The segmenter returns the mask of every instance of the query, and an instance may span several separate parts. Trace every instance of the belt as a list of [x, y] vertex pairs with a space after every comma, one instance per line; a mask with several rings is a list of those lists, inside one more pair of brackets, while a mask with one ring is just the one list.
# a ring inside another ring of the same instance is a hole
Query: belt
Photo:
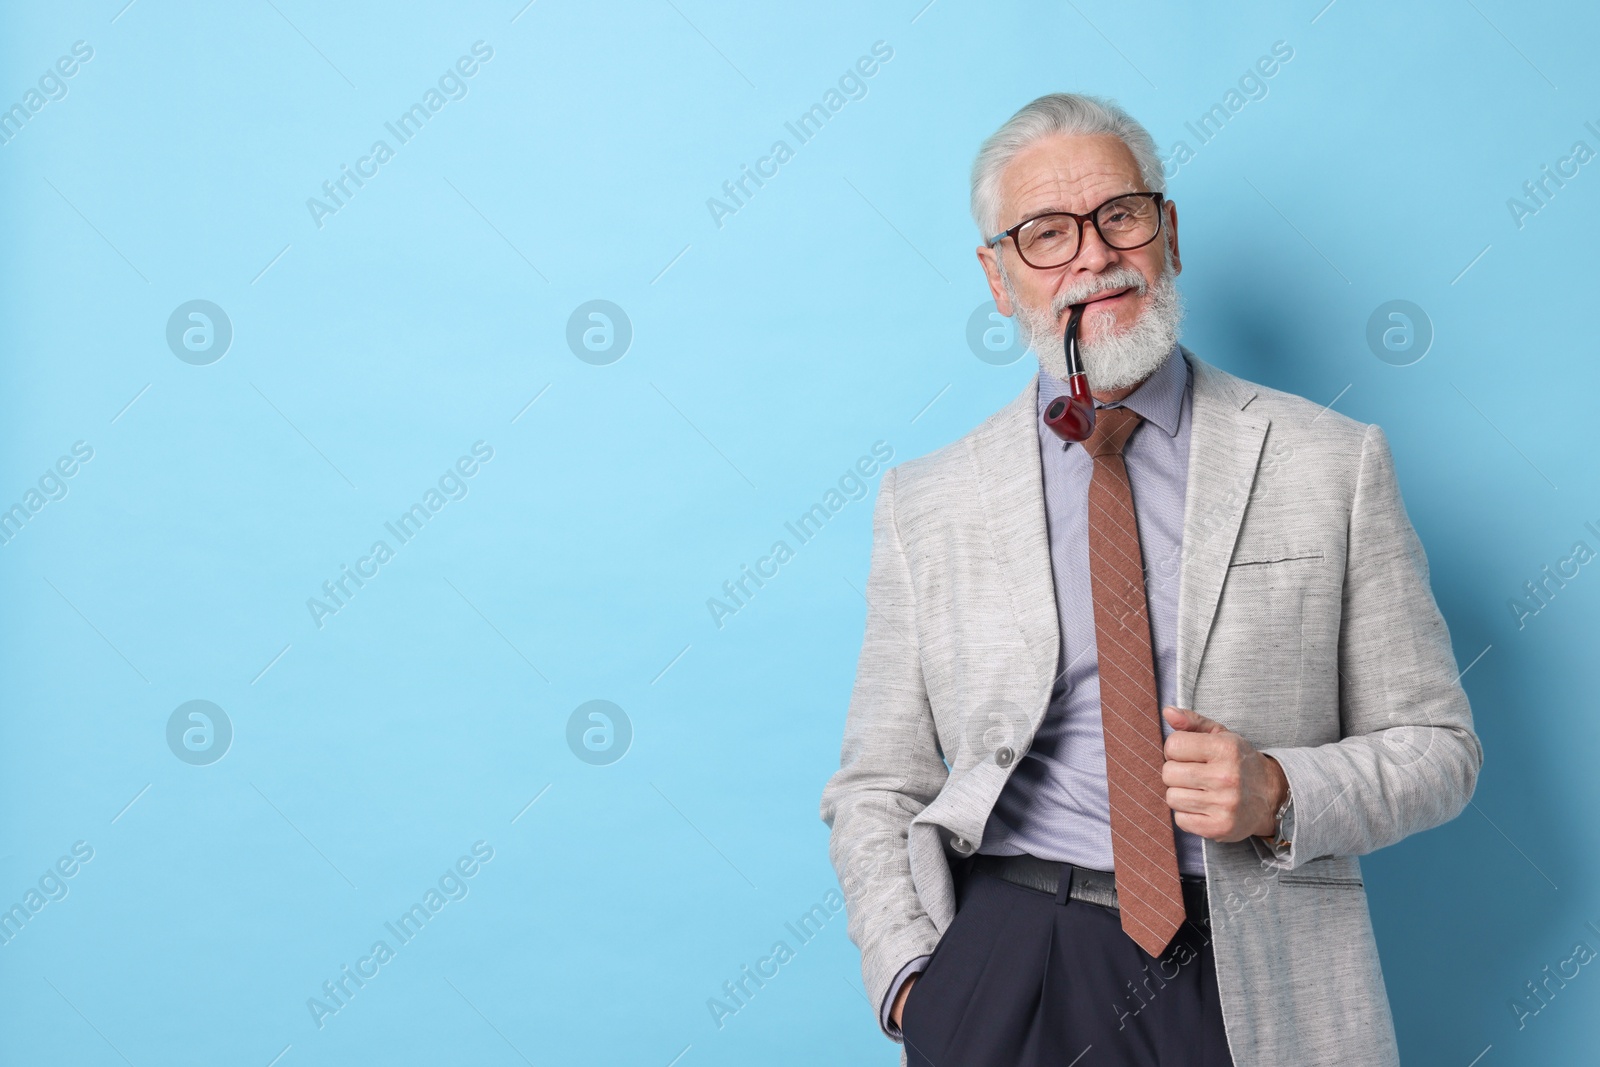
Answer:
[[[1048, 861], [1029, 855], [999, 855], [977, 854], [968, 861], [968, 871], [990, 874], [1019, 886], [1055, 896], [1059, 904], [1068, 898], [1112, 909], [1118, 908], [1114, 873], [1080, 866], [1065, 862]], [[1205, 921], [1209, 917], [1205, 877], [1180, 874], [1180, 882], [1187, 912], [1195, 921]], [[1065, 896], [1061, 893], [1063, 880], [1067, 883]]]

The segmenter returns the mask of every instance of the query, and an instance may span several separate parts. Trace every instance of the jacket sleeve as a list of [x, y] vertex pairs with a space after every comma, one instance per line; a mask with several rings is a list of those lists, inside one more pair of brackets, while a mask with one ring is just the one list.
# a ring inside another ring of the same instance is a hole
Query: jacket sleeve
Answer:
[[1430, 587], [1428, 562], [1401, 500], [1388, 441], [1378, 425], [1367, 426], [1350, 517], [1338, 655], [1341, 740], [1313, 747], [1272, 747], [1261, 750], [1279, 761], [1289, 782], [1295, 815], [1292, 844], [1276, 854], [1257, 844], [1263, 862], [1288, 870], [1320, 857], [1365, 854], [1456, 817], [1471, 797], [1483, 758], [1445, 623]]
[[849, 936], [861, 952], [865, 988], [870, 1004], [881, 1006], [892, 981], [908, 962], [931, 953], [940, 936], [914, 890], [907, 843], [910, 820], [937, 796], [949, 774], [937, 742], [920, 659], [911, 573], [895, 519], [896, 469], [885, 473], [875, 507], [864, 638], [846, 719], [839, 767], [826, 784], [821, 797], [821, 818], [831, 829], [829, 852], [846, 900]]

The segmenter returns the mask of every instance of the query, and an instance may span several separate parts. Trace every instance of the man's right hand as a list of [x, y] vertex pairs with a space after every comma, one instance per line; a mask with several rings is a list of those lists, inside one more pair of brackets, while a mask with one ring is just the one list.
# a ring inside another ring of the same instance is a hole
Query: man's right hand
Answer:
[[909, 976], [900, 989], [891, 1008], [890, 1019], [897, 1029], [901, 1027], [901, 1015], [910, 990], [920, 976], [920, 971]]

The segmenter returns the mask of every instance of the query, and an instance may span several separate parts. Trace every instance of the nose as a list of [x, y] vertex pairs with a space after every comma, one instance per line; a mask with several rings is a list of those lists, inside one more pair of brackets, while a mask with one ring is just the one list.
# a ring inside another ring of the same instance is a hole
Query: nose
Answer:
[[1094, 226], [1087, 224], [1083, 226], [1080, 238], [1081, 246], [1077, 255], [1071, 265], [1079, 275], [1086, 274], [1099, 274], [1118, 260], [1120, 253], [1106, 244]]

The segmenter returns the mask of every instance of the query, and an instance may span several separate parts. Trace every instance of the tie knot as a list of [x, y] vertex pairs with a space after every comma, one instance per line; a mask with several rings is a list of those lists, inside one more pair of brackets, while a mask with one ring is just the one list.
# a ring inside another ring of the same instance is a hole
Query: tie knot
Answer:
[[1144, 418], [1130, 407], [1101, 407], [1096, 414], [1095, 426], [1089, 439], [1083, 444], [1090, 456], [1096, 458], [1103, 455], [1120, 455], [1128, 439]]

